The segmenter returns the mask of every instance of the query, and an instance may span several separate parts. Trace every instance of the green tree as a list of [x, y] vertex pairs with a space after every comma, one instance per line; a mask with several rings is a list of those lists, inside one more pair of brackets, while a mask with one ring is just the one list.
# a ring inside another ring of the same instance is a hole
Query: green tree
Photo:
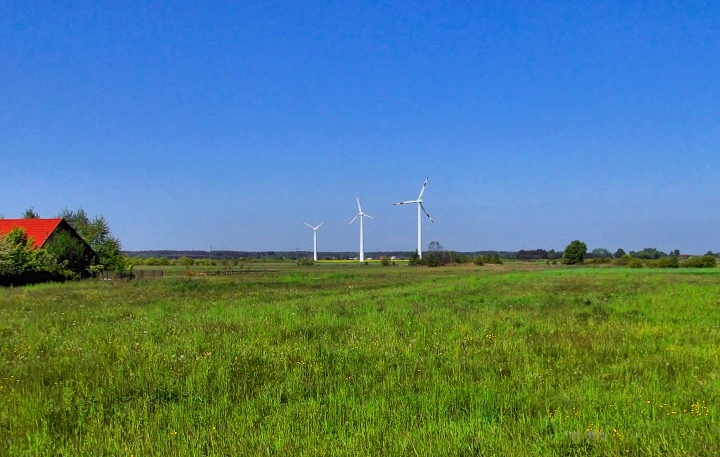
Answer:
[[578, 240], [574, 240], [564, 250], [562, 259], [563, 263], [568, 264], [575, 264], [582, 263], [584, 259], [584, 256], [587, 251], [587, 247], [585, 243]]
[[36, 219], [40, 217], [36, 212], [35, 212], [33, 207], [29, 207], [31, 208], [26, 209], [23, 215], [24, 220], [25, 219]]
[[99, 264], [103, 269], [120, 271], [126, 269], [128, 263], [126, 258], [121, 253], [121, 244], [118, 238], [114, 237], [105, 218], [101, 216], [97, 216], [91, 220], [83, 209], [74, 212], [66, 208], [57, 216], [66, 220], [91, 247], [97, 253], [99, 260]]
[[625, 257], [626, 253], [622, 248], [618, 248], [613, 255], [614, 258], [617, 259], [621, 259], [624, 255]]
[[88, 269], [92, 264], [94, 259], [88, 257], [84, 243], [68, 233], [62, 232], [53, 236], [47, 244], [43, 248], [47, 253], [55, 264], [56, 268], [66, 276], [85, 275]]
[[0, 237], [0, 275], [14, 276], [21, 275], [26, 272], [35, 271], [38, 266], [38, 257], [39, 253], [37, 249], [33, 247], [33, 239], [28, 237], [24, 229], [15, 227], [4, 236]]

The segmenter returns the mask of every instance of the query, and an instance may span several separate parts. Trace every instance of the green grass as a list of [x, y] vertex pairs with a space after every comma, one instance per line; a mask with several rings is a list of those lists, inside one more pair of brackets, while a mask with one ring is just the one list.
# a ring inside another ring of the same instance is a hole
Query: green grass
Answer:
[[533, 265], [423, 269], [321, 263], [311, 267], [277, 266], [265, 272], [224, 277], [169, 278], [129, 282], [82, 282], [0, 290], [0, 455], [654, 455], [720, 455], [720, 343], [720, 275], [718, 269], [674, 271], [552, 267]]

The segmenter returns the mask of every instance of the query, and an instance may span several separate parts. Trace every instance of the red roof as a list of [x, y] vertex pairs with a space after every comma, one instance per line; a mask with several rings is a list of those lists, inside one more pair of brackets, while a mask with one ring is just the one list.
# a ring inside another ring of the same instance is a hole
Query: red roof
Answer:
[[0, 236], [9, 233], [13, 228], [18, 227], [24, 229], [28, 237], [33, 239], [33, 246], [38, 248], [42, 246], [48, 238], [62, 221], [62, 218], [44, 219], [37, 219], [0, 219]]

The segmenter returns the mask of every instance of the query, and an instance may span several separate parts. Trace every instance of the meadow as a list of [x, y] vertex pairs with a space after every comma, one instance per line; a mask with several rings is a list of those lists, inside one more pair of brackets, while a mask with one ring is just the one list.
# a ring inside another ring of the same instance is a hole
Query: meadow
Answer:
[[265, 271], [227, 276], [190, 277], [172, 276], [153, 280], [76, 282], [1, 289], [0, 296], [0, 455], [180, 455], [410, 455], [489, 455], [720, 456], [720, 269], [660, 270], [547, 266], [539, 263], [429, 268], [320, 264], [308, 267], [280, 264]]

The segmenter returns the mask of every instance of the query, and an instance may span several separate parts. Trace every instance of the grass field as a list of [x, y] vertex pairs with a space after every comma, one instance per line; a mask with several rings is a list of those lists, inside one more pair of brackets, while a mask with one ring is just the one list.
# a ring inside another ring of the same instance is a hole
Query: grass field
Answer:
[[324, 264], [309, 267], [282, 264], [267, 271], [220, 277], [177, 277], [129, 282], [76, 282], [0, 290], [0, 455], [411, 455], [612, 455], [720, 456], [720, 270], [636, 270], [613, 268], [569, 268], [530, 264], [475, 267], [422, 268]]

